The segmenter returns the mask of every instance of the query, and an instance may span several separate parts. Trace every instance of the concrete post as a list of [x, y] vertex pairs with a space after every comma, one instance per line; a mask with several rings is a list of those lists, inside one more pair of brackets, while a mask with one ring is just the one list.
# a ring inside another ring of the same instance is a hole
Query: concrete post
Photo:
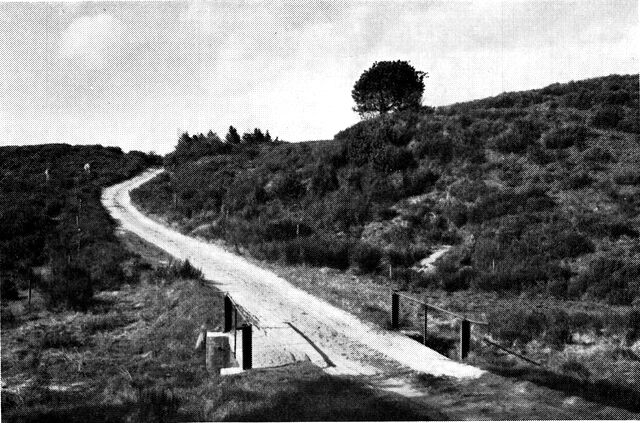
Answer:
[[466, 359], [470, 350], [470, 322], [464, 318], [461, 322], [460, 331], [460, 359], [462, 360]]
[[243, 370], [247, 370], [252, 369], [252, 325], [245, 324], [242, 328], [242, 344], [243, 366]]
[[225, 294], [224, 301], [224, 327], [223, 332], [230, 332], [232, 328], [233, 308], [233, 304], [229, 296]]
[[392, 295], [391, 319], [391, 328], [394, 329], [398, 329], [399, 325], [399, 297], [397, 293], [398, 292], [393, 292]]
[[220, 375], [220, 369], [228, 367], [230, 362], [231, 354], [228, 335], [213, 332], [207, 333], [206, 346], [206, 368], [209, 373], [213, 375]]

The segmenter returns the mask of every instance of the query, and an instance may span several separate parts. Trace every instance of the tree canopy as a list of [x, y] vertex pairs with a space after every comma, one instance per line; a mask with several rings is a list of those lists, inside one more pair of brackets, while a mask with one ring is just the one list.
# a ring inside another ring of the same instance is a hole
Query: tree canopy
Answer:
[[362, 116], [385, 114], [392, 111], [419, 108], [421, 104], [424, 87], [423, 79], [428, 74], [418, 71], [406, 61], [397, 60], [376, 62], [360, 76], [352, 91], [352, 97], [356, 104], [354, 110]]

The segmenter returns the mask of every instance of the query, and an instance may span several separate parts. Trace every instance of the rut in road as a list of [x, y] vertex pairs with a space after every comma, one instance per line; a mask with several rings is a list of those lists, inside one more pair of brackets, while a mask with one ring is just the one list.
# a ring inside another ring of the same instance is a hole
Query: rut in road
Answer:
[[449, 376], [459, 378], [475, 378], [483, 374], [482, 370], [450, 359], [401, 334], [389, 331], [364, 322], [352, 315], [292, 285], [283, 279], [218, 246], [186, 236], [143, 215], [131, 202], [129, 192], [162, 172], [162, 169], [155, 169], [104, 190], [101, 200], [112, 216], [119, 221], [123, 229], [130, 231], [179, 259], [188, 260], [202, 270], [206, 278], [212, 281], [218, 289], [229, 292], [237, 303], [250, 314], [256, 326], [254, 345], [254, 367], [268, 367], [308, 359], [329, 373], [367, 376], [388, 381], [397, 376], [402, 378], [413, 371], [423, 372], [436, 376]]

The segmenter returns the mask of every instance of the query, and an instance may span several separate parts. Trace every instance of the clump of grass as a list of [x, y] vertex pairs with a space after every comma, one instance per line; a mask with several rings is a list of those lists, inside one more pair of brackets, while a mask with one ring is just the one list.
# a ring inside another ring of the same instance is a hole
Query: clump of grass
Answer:
[[62, 327], [54, 326], [46, 331], [42, 340], [41, 347], [44, 349], [67, 349], [84, 346], [83, 340], [74, 333], [67, 329]]
[[179, 397], [170, 389], [155, 386], [150, 388], [139, 388], [138, 397], [138, 418], [140, 422], [168, 422], [175, 421], [178, 414], [178, 410], [181, 402]]
[[105, 332], [112, 331], [119, 327], [123, 326], [129, 323], [132, 320], [123, 314], [107, 314], [103, 315], [97, 315], [88, 317], [82, 324], [82, 331], [89, 334], [93, 334], [97, 332]]
[[176, 260], [166, 267], [160, 267], [155, 270], [155, 277], [170, 283], [180, 279], [189, 279], [201, 281], [204, 280], [204, 275], [202, 271], [192, 265], [188, 259], [185, 261]]

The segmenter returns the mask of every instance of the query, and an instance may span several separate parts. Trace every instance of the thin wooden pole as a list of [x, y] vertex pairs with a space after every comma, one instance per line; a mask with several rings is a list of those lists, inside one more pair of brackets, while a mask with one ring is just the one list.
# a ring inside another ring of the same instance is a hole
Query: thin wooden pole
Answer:
[[427, 346], [427, 340], [428, 330], [427, 326], [428, 318], [428, 312], [427, 314], [428, 309], [426, 305], [424, 307], [424, 311], [423, 330], [423, 345]]

